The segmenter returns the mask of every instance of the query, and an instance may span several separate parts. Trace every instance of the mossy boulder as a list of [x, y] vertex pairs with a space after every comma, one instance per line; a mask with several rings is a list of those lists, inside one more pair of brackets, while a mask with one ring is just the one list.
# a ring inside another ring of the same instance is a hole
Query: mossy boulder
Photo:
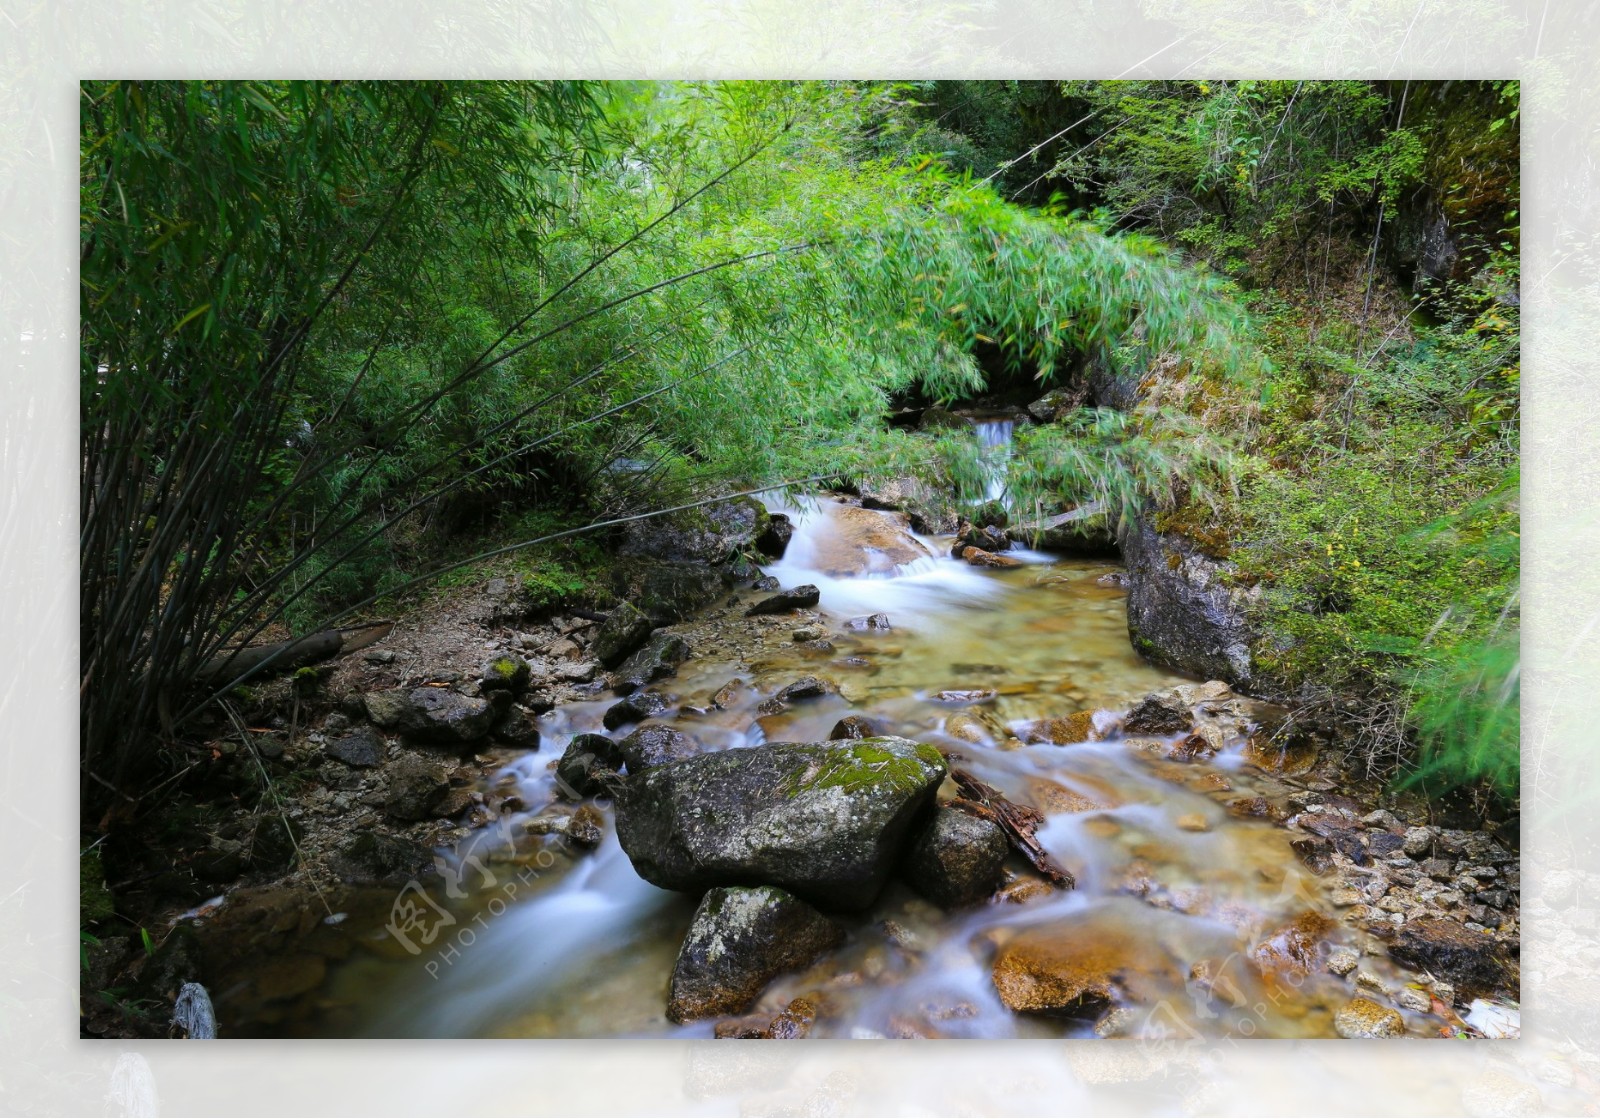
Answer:
[[844, 931], [817, 910], [783, 890], [768, 886], [717, 888], [706, 893], [695, 914], [674, 968], [667, 1014], [675, 1023], [746, 1011], [775, 976], [802, 968], [844, 942]]
[[508, 692], [513, 695], [519, 695], [528, 688], [531, 678], [531, 667], [526, 661], [512, 655], [503, 655], [496, 658], [485, 667], [481, 675], [480, 688], [485, 693], [500, 691]]
[[663, 888], [692, 892], [723, 886], [766, 884], [779, 886], [824, 909], [859, 910], [872, 903], [900, 858], [909, 826], [930, 804], [947, 771], [944, 760], [934, 748], [892, 736], [842, 742], [780, 743], [704, 755], [659, 766], [627, 778], [616, 802], [618, 836], [639, 875]]

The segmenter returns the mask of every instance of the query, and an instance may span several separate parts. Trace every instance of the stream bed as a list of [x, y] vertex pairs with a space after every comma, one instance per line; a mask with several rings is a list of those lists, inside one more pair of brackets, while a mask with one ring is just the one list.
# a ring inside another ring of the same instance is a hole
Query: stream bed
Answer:
[[[991, 904], [945, 913], [894, 880], [867, 912], [842, 918], [849, 940], [804, 971], [774, 980], [754, 1010], [774, 1015], [800, 995], [819, 1008], [811, 1037], [1335, 1037], [1333, 1014], [1351, 998], [1352, 984], [1322, 966], [1328, 952], [1361, 936], [1338, 922], [1324, 883], [1303, 869], [1280, 826], [1227, 812], [1227, 801], [1293, 791], [1245, 762], [1240, 739], [1205, 760], [1172, 761], [1167, 740], [1117, 735], [1115, 717], [1152, 692], [1194, 682], [1146, 663], [1131, 650], [1116, 564], [1015, 551], [1020, 567], [986, 570], [949, 558], [949, 538], [920, 538], [932, 555], [870, 574], [829, 574], [837, 508], [825, 500], [787, 509], [797, 529], [784, 559], [766, 568], [782, 586], [817, 585], [821, 604], [809, 614], [745, 620], [754, 592], [684, 629], [696, 654], [659, 686], [677, 705], [660, 717], [712, 750], [824, 739], [844, 715], [866, 716], [880, 729], [954, 750], [967, 772], [1047, 817], [1037, 839], [1076, 879], [1075, 890], [1051, 890], [1014, 854], [1013, 880]], [[363, 947], [332, 968], [294, 1032], [307, 1036], [712, 1037], [714, 1021], [677, 1026], [665, 1017], [667, 982], [697, 899], [655, 888], [634, 873], [603, 800], [603, 840], [585, 853], [529, 825], [558, 802], [553, 765], [570, 735], [598, 731], [613, 695], [562, 705], [539, 719], [545, 749], [511, 757], [491, 781], [523, 806], [445, 855], [456, 871], [407, 910], [412, 921], [359, 933]], [[1000, 1002], [992, 975], [994, 954], [1019, 937], [1044, 935], [1098, 960], [1128, 997], [1098, 1019], [1018, 1015]], [[1032, 721], [1088, 710], [1110, 737], [1063, 746], [1002, 737]], [[768, 715], [757, 708], [787, 682], [812, 673], [836, 682], [839, 691]], [[1386, 958], [1363, 959], [1369, 981], [1406, 981]], [[993, 692], [980, 710], [937, 697], [944, 689]], [[773, 640], [809, 623], [827, 631], [823, 643]], [[955, 733], [954, 716], [977, 714], [992, 733]], [[887, 614], [890, 628], [849, 628], [851, 619]], [[1407, 1012], [1408, 1032], [1431, 1033], [1428, 1018]]]

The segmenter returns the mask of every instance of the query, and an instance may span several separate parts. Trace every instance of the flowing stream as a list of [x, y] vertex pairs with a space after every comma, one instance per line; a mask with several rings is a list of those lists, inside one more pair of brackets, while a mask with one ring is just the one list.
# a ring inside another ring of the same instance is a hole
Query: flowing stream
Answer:
[[[1106, 577], [1116, 565], [1013, 551], [1022, 567], [984, 570], [948, 558], [949, 540], [926, 539], [932, 556], [875, 576], [838, 577], [818, 568], [840, 508], [824, 501], [787, 509], [798, 527], [785, 559], [768, 569], [785, 587], [814, 582], [835, 648], [822, 654], [795, 644], [753, 661], [724, 652], [691, 658], [662, 688], [681, 698], [669, 720], [712, 750], [824, 738], [845, 713], [865, 714], [890, 731], [960, 749], [966, 769], [1012, 798], [1047, 813], [1040, 842], [1078, 878], [1076, 890], [945, 914], [895, 882], [866, 914], [845, 919], [850, 942], [803, 973], [780, 978], [763, 997], [759, 1009], [775, 1012], [798, 994], [821, 1000], [814, 1036], [1070, 1036], [1090, 1033], [1092, 1022], [1014, 1014], [1000, 1003], [989, 973], [995, 947], [1029, 926], [1056, 925], [1116, 952], [1125, 988], [1137, 993], [1136, 1018], [1121, 1029], [1145, 1036], [1332, 1036], [1332, 1014], [1349, 996], [1349, 985], [1314, 966], [1307, 975], [1258, 967], [1248, 956], [1306, 913], [1333, 913], [1319, 881], [1301, 871], [1281, 828], [1226, 812], [1227, 799], [1284, 788], [1246, 766], [1237, 742], [1205, 762], [1179, 763], [1117, 737], [1070, 746], [971, 744], [944, 733], [957, 709], [932, 697], [939, 689], [993, 689], [992, 714], [1006, 726], [1081, 710], [1122, 711], [1148, 693], [1189, 681], [1141, 661], [1128, 646], [1123, 593]], [[712, 1023], [674, 1026], [664, 1016], [666, 986], [696, 899], [659, 890], [639, 879], [619, 846], [607, 806], [605, 839], [593, 852], [570, 856], [557, 838], [518, 841], [513, 858], [463, 859], [453, 925], [424, 953], [401, 952], [382, 928], [330, 976], [319, 993], [319, 1011], [299, 1032], [372, 1036], [710, 1036]], [[509, 821], [508, 836], [554, 800], [552, 765], [570, 734], [601, 730], [607, 697], [561, 707], [541, 719], [547, 748], [511, 760], [494, 783], [515, 788], [527, 810]], [[807, 672], [830, 675], [842, 691], [774, 716], [756, 712], [758, 702]], [[749, 684], [726, 709], [712, 709], [708, 696], [733, 680]], [[887, 613], [892, 629], [849, 631], [848, 618]], [[1354, 935], [1331, 921], [1315, 932], [1336, 943]]]

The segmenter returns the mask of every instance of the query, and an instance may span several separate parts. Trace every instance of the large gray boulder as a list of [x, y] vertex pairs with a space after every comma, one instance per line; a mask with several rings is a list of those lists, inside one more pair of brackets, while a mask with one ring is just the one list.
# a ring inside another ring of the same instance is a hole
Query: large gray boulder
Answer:
[[648, 557], [660, 561], [717, 565], [732, 559], [740, 554], [756, 551], [755, 541], [768, 528], [768, 513], [759, 502], [749, 497], [737, 497], [727, 501], [631, 522], [625, 527], [623, 540], [618, 550], [619, 555]]
[[608, 669], [613, 669], [646, 640], [654, 627], [650, 617], [631, 603], [624, 601], [619, 603], [597, 630], [590, 647], [590, 655]]
[[899, 858], [909, 825], [931, 802], [947, 771], [943, 758], [933, 747], [890, 736], [841, 742], [779, 743], [709, 754], [658, 766], [628, 778], [616, 802], [618, 838], [640, 876], [660, 887], [694, 893], [721, 886], [769, 884], [782, 887], [825, 909], [858, 910], [873, 902]]
[[415, 742], [445, 745], [453, 745], [471, 742], [486, 737], [503, 712], [510, 695], [501, 692], [504, 701], [465, 696], [445, 688], [418, 687], [409, 689], [397, 688], [364, 696], [365, 711], [372, 723], [385, 729], [398, 732]]
[[1228, 583], [1233, 564], [1206, 555], [1198, 544], [1179, 534], [1158, 532], [1147, 518], [1142, 518], [1124, 535], [1123, 553], [1128, 575], [1127, 610], [1130, 638], [1135, 649], [1153, 662], [1209, 679], [1221, 679], [1237, 687], [1250, 683], [1253, 673], [1251, 647], [1254, 635], [1246, 614], [1253, 601], [1252, 591]]
[[657, 627], [671, 625], [688, 619], [704, 608], [722, 599], [737, 581], [727, 567], [714, 567], [692, 562], [659, 562], [639, 557], [628, 557], [614, 563], [609, 576], [609, 585], [618, 598], [632, 603]]
[[667, 1016], [677, 1023], [746, 1011], [772, 979], [781, 974], [803, 968], [844, 941], [843, 930], [811, 906], [780, 889], [769, 886], [712, 889], [703, 898], [679, 953], [671, 983]]
[[[930, 481], [909, 475], [885, 478], [868, 476], [859, 479], [857, 486], [863, 508], [904, 513], [914, 531], [931, 534], [950, 533], [956, 529], [957, 518], [949, 500], [941, 497], [941, 488]], [[949, 483], [941, 487], [945, 493], [954, 491]]]

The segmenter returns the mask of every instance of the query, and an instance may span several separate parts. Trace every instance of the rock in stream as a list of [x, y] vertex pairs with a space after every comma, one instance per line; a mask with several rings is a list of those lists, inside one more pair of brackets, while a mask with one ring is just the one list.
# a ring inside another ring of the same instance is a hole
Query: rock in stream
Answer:
[[654, 767], [629, 778], [618, 794], [617, 834], [637, 873], [657, 886], [691, 893], [722, 886], [765, 884], [782, 887], [825, 909], [859, 910], [872, 903], [893, 869], [912, 820], [930, 804], [947, 771], [943, 758], [931, 747], [893, 736], [843, 742], [779, 743], [709, 754]]

